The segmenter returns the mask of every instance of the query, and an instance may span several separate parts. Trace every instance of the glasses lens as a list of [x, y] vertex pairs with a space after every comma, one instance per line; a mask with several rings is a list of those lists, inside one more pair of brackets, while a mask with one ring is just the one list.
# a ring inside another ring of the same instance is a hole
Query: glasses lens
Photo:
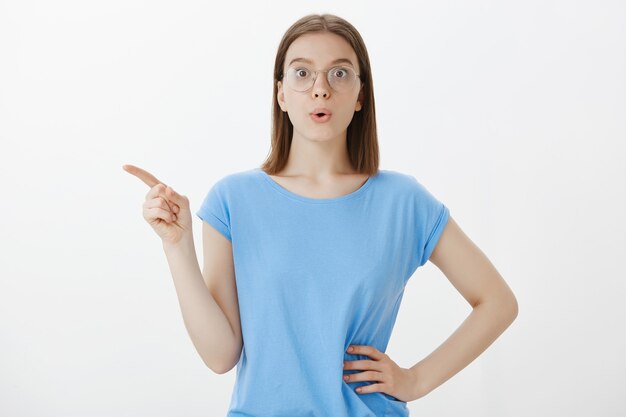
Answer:
[[354, 85], [356, 74], [351, 68], [347, 67], [336, 67], [328, 71], [328, 80], [331, 87], [335, 90], [341, 92], [350, 90]]
[[[334, 67], [325, 72], [327, 76], [328, 83], [332, 89], [338, 92], [342, 92], [350, 90], [353, 87], [357, 77], [355, 71], [349, 67]], [[290, 67], [286, 75], [286, 81], [290, 88], [296, 91], [301, 92], [307, 91], [314, 85], [315, 77], [315, 72], [305, 67]]]
[[308, 90], [313, 84], [314, 79], [314, 75], [312, 71], [307, 68], [303, 67], [293, 68], [294, 67], [288, 69], [287, 80], [288, 84], [293, 90], [302, 92]]

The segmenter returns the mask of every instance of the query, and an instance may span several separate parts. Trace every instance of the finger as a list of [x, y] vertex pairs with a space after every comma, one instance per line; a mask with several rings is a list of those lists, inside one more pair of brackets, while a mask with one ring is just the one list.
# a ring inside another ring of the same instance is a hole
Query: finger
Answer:
[[380, 383], [375, 383], [357, 387], [355, 391], [361, 394], [369, 393], [374, 392], [383, 392], [384, 387], [385, 388], [384, 384]]
[[138, 167], [128, 164], [122, 166], [124, 170], [137, 177], [150, 187], [153, 187], [158, 184], [163, 182], [160, 181], [154, 176], [148, 172]]
[[146, 194], [145, 199], [148, 200], [160, 197], [167, 199], [165, 191], [167, 186], [161, 183], [158, 183], [149, 190]]
[[174, 215], [176, 215], [178, 211], [176, 205], [170, 201], [160, 196], [159, 195], [158, 199], [160, 202], [161, 207], [162, 207], [170, 212]]
[[344, 381], [350, 382], [371, 381], [375, 381], [384, 382], [383, 380], [384, 376], [383, 373], [376, 371], [366, 371], [362, 372], [354, 373], [344, 375]]
[[158, 207], [153, 208], [145, 209], [149, 219], [159, 219], [163, 220], [168, 223], [175, 221], [175, 215], [171, 214], [170, 212]]
[[355, 360], [353, 361], [344, 361], [344, 365], [343, 369], [348, 370], [381, 370], [379, 363], [377, 361], [367, 360]]
[[[173, 213], [179, 213], [179, 207], [174, 203], [167, 198], [165, 194], [165, 186], [162, 184], [157, 184], [157, 186], [153, 187], [147, 195], [145, 203], [146, 207], [161, 207], [168, 210]], [[147, 205], [149, 203], [150, 201], [150, 205]]]
[[173, 212], [170, 205], [163, 197], [159, 196], [156, 197], [145, 201], [144, 206], [146, 208], [161, 208], [169, 212]]
[[347, 353], [354, 354], [359, 354], [368, 356], [376, 360], [380, 360], [384, 358], [385, 354], [372, 346], [366, 345], [350, 345], [347, 350]]
[[187, 201], [186, 197], [183, 196], [176, 192], [172, 187], [168, 186], [167, 185], [165, 193], [168, 199], [168, 200], [172, 201], [179, 207], [186, 207]]
[[180, 206], [186, 207], [189, 201], [183, 196], [174, 191], [171, 187], [167, 186], [164, 184], [159, 183], [151, 189], [146, 195], [146, 200], [153, 199], [158, 197], [162, 197], [167, 203], [172, 211], [176, 213], [180, 212]]

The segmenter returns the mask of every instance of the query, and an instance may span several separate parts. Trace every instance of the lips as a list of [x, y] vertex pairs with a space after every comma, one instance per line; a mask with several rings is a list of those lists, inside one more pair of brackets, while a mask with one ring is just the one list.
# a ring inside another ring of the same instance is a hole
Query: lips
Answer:
[[329, 109], [320, 107], [318, 107], [313, 110], [310, 114], [311, 119], [315, 122], [318, 123], [323, 123], [328, 121], [331, 117], [332, 113]]
[[312, 113], [310, 116], [313, 121], [317, 123], [323, 123], [328, 121], [331, 117], [331, 115], [329, 114], [324, 114], [320, 116], [320, 115]]
[[316, 108], [310, 113], [313, 117], [313, 115], [320, 117], [325, 116], [323, 115], [328, 115], [328, 116], [332, 115], [332, 113], [329, 109], [325, 108]]

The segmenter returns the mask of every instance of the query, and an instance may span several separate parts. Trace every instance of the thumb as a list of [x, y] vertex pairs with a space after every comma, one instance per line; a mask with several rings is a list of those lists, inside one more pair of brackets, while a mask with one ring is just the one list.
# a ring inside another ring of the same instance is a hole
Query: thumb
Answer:
[[187, 202], [187, 198], [181, 195], [175, 191], [170, 186], [166, 186], [166, 191], [165, 189], [166, 196], [180, 207], [186, 207]]

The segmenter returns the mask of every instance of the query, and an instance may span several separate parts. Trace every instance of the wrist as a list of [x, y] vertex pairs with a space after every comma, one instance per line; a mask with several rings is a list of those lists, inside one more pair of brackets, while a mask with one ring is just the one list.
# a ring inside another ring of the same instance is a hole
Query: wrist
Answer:
[[420, 361], [417, 364], [410, 368], [413, 380], [412, 384], [413, 390], [413, 396], [412, 394], [413, 401], [423, 397], [429, 393], [428, 385], [426, 377], [424, 374], [423, 365]]
[[187, 252], [191, 250], [195, 251], [195, 246], [193, 238], [193, 235], [190, 235], [182, 237], [179, 241], [174, 243], [163, 240], [162, 245], [165, 252]]

